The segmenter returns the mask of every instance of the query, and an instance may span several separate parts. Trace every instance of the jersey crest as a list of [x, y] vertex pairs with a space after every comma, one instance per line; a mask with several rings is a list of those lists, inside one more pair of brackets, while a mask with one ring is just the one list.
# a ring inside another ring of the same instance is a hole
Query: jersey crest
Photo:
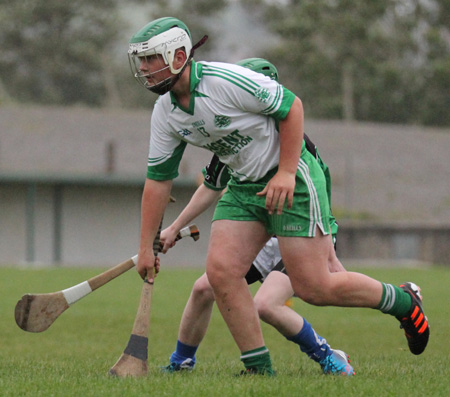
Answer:
[[214, 119], [214, 124], [217, 128], [222, 129], [228, 127], [231, 123], [231, 118], [227, 116], [223, 115], [216, 115]]
[[260, 102], [267, 103], [271, 97], [272, 95], [268, 89], [260, 87], [255, 92], [255, 97], [257, 97], [258, 98]]

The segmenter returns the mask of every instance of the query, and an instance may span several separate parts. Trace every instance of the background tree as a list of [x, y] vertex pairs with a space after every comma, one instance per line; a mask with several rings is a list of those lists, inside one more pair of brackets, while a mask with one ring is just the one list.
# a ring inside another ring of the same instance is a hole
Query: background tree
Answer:
[[221, 20], [221, 16], [230, 2], [230, 0], [217, 0], [213, 1], [209, 0], [155, 0], [152, 4], [152, 9], [150, 15], [154, 16], [148, 20], [162, 16], [172, 16], [181, 20], [186, 23], [190, 30], [192, 37], [193, 44], [196, 44], [204, 35], [208, 35], [208, 40], [201, 48], [202, 55], [208, 54], [214, 46], [217, 37], [220, 30], [220, 23], [216, 23]]
[[348, 0], [287, 0], [283, 2], [244, 0], [249, 7], [262, 13], [270, 29], [280, 37], [280, 44], [266, 52], [266, 56], [279, 67], [283, 81], [304, 99], [307, 111], [312, 118], [340, 118], [372, 121], [450, 125], [447, 113], [449, 97], [448, 82], [450, 78], [448, 18], [448, 4], [445, 0], [380, 0], [376, 2], [356, 2]]
[[430, 13], [430, 17], [426, 22], [423, 34], [426, 48], [426, 61], [422, 66], [421, 73], [424, 77], [422, 80], [423, 93], [422, 104], [418, 105], [419, 122], [432, 125], [443, 125], [450, 126], [450, 91], [450, 1], [446, 0], [436, 0]]
[[[138, 16], [148, 14], [148, 21], [163, 15], [172, 15], [182, 19], [187, 18], [195, 28], [194, 33], [194, 41], [198, 40], [213, 25], [207, 18], [217, 14], [227, 4], [226, 0], [211, 2], [206, 0], [156, 1], [151, 3], [141, 0], [124, 1], [118, 0], [24, 0], [12, 1], [0, 0], [0, 43], [2, 50], [0, 57], [0, 103], [13, 101], [63, 105], [80, 104], [103, 106], [147, 107], [155, 100], [155, 96], [145, 91], [136, 89], [136, 84], [130, 76], [125, 44], [122, 48], [118, 48], [118, 43], [122, 43], [127, 26], [126, 19], [130, 20], [134, 23]], [[212, 34], [209, 43], [205, 46], [206, 52], [214, 39]], [[207, 20], [211, 26], [207, 26]]]
[[106, 50], [117, 37], [122, 27], [117, 11], [117, 4], [115, 0], [21, 0], [12, 2], [2, 0], [0, 15], [0, 42], [2, 50], [0, 57], [0, 71], [4, 88], [9, 95], [20, 101], [65, 105], [79, 103], [93, 104], [98, 105], [102, 104], [110, 87], [105, 85], [104, 65], [110, 61]]
[[[151, 2], [143, 0], [24, 0], [12, 1], [0, 0], [0, 103], [14, 101], [64, 105], [79, 104], [136, 108], [150, 106], [157, 97], [137, 87], [130, 75], [126, 53], [129, 29], [135, 31], [139, 20], [146, 22], [161, 16], [170, 15], [182, 19], [191, 28], [194, 44], [206, 33], [210, 38], [197, 54], [196, 60], [209, 59], [234, 62], [245, 55], [266, 57], [278, 66], [283, 83], [303, 98], [308, 117], [382, 122], [413, 123], [428, 125], [450, 125], [450, 2], [446, 0], [383, 0], [364, 2], [345, 0], [155, 0]], [[223, 22], [230, 17], [247, 21], [233, 26], [240, 32], [229, 39], [230, 27]], [[259, 34], [256, 40], [250, 41], [250, 32]]]

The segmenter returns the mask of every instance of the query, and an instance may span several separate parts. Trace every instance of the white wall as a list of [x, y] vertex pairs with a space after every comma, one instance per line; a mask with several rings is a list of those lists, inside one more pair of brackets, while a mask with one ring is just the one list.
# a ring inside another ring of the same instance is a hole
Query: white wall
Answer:
[[[65, 266], [112, 266], [136, 254], [139, 242], [141, 187], [84, 186], [68, 185], [64, 187], [62, 193], [61, 237], [61, 264]], [[27, 263], [26, 186], [19, 184], [0, 185], [0, 264], [7, 265]], [[35, 222], [34, 237], [34, 264], [40, 265], [52, 264], [54, 256], [54, 199], [52, 186], [41, 186], [36, 189], [34, 215]], [[162, 266], [204, 266], [212, 214], [211, 210], [201, 216], [196, 222], [201, 232], [201, 239], [195, 243], [192, 239], [181, 240], [172, 251], [161, 257]], [[164, 226], [170, 225], [188, 201], [195, 188], [175, 188], [172, 193], [177, 198], [177, 202], [168, 205], [165, 217]]]
[[25, 228], [25, 204], [26, 190], [25, 186], [7, 185], [0, 185], [0, 263], [10, 264], [25, 260], [25, 243], [26, 239]]

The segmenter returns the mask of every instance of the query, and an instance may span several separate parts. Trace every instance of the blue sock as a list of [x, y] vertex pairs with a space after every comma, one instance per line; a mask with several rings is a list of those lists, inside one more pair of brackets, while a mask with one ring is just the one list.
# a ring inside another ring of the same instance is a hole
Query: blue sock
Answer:
[[195, 356], [195, 354], [198, 348], [198, 346], [190, 346], [183, 343], [179, 341], [177, 341], [176, 351], [172, 353], [171, 357], [170, 358], [170, 362], [174, 362], [180, 364], [187, 359], [192, 359], [194, 365], [196, 361]]
[[305, 353], [312, 359], [317, 362], [319, 362], [331, 354], [331, 348], [327, 343], [325, 339], [316, 334], [316, 333], [309, 323], [304, 319], [304, 324], [301, 330], [298, 334], [291, 337], [287, 337], [285, 338], [299, 345], [301, 351]]

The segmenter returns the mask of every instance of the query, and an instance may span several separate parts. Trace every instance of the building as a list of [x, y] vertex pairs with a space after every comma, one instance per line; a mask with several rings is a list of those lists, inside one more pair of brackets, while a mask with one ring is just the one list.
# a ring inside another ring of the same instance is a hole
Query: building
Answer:
[[[20, 263], [103, 266], [116, 264], [136, 253], [139, 237], [140, 199], [145, 176], [148, 149], [150, 112], [112, 109], [62, 108], [27, 106], [2, 106], [0, 112], [0, 264], [12, 265]], [[306, 131], [319, 148], [321, 155], [330, 167], [333, 181], [332, 203], [340, 228], [338, 254], [345, 259], [450, 263], [450, 248], [446, 248], [450, 235], [450, 129], [306, 120]], [[168, 225], [188, 201], [201, 177], [201, 170], [212, 155], [205, 151], [188, 145], [180, 169], [180, 176], [174, 182], [173, 194], [178, 201], [168, 206], [164, 224]], [[198, 242], [182, 241], [162, 259], [163, 264], [182, 266], [204, 266], [212, 209], [196, 221], [202, 235]]]

